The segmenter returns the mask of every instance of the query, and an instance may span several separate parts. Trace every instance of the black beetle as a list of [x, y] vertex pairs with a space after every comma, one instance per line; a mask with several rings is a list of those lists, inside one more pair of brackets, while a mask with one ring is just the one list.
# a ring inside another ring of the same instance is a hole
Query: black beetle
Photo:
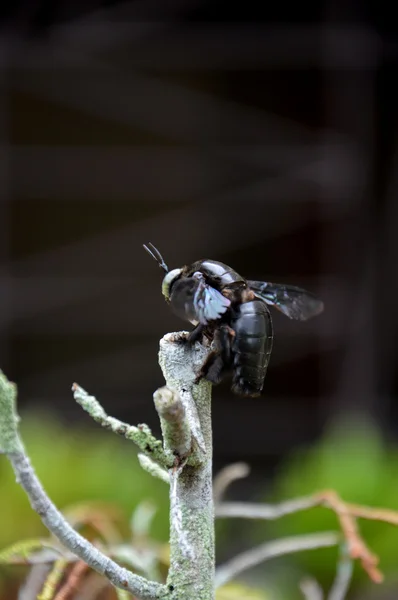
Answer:
[[294, 286], [258, 281], [246, 280], [230, 267], [220, 262], [206, 259], [197, 261], [190, 265], [169, 271], [159, 251], [151, 243], [143, 246], [158, 263], [165, 273], [162, 285], [162, 293], [175, 314], [195, 325], [195, 329], [188, 335], [187, 342], [193, 343], [205, 336], [213, 342], [212, 349], [198, 377], [204, 377], [214, 384], [219, 383], [227, 373], [232, 373], [232, 392], [244, 396], [258, 397], [262, 390], [273, 344], [273, 329], [271, 315], [267, 305], [272, 305], [290, 318], [304, 321], [323, 312], [323, 302], [304, 289]]

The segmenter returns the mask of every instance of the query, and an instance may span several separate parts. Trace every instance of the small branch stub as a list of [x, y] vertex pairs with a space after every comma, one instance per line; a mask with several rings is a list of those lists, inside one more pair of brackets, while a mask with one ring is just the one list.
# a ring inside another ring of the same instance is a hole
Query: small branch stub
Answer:
[[161, 420], [162, 431], [163, 435], [165, 449], [169, 451], [173, 455], [182, 459], [188, 456], [191, 451], [192, 440], [191, 436], [191, 432], [185, 409], [178, 392], [165, 386], [158, 389], [154, 394], [154, 404]]
[[175, 390], [178, 394], [185, 410], [186, 417], [190, 427], [191, 435], [201, 453], [206, 454], [206, 446], [204, 438], [204, 434], [199, 415], [202, 407], [197, 402], [195, 395], [197, 391], [206, 389], [206, 397], [211, 398], [211, 384], [203, 379], [196, 385], [196, 379], [210, 350], [197, 342], [192, 346], [186, 343], [188, 332], [179, 332], [165, 335], [160, 341], [159, 362], [168, 388]]

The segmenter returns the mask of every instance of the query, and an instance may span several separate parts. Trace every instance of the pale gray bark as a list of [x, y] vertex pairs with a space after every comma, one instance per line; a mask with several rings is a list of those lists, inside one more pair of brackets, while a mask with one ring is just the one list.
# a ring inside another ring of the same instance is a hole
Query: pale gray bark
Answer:
[[[184, 342], [176, 343], [176, 334], [169, 334], [160, 341], [159, 362], [168, 387], [178, 392], [192, 436], [193, 465], [187, 460], [176, 464], [175, 468], [170, 470], [170, 539], [171, 563], [167, 581], [169, 588], [177, 599], [214, 600], [215, 551], [214, 546], [214, 513], [212, 493], [212, 439], [211, 416], [211, 384], [203, 379], [197, 386], [195, 380], [208, 351], [198, 343], [191, 350]], [[173, 440], [164, 440], [169, 446]]]
[[209, 350], [198, 343], [193, 348], [185, 344], [185, 334], [170, 334], [161, 339], [159, 358], [167, 386], [154, 393], [155, 406], [159, 414], [163, 435], [163, 443], [155, 438], [146, 425], [131, 426], [108, 415], [98, 401], [77, 384], [73, 385], [74, 397], [91, 416], [104, 427], [135, 442], [141, 450], [140, 463], [146, 470], [170, 484], [170, 538], [171, 562], [166, 586], [146, 579], [121, 567], [95, 547], [72, 528], [47, 496], [30, 463], [18, 431], [19, 418], [16, 411], [16, 388], [0, 371], [0, 451], [6, 454], [16, 474], [16, 478], [27, 494], [32, 507], [39, 515], [46, 526], [64, 546], [98, 572], [106, 576], [117, 588], [128, 591], [143, 600], [167, 599], [172, 600], [214, 600], [214, 515], [212, 493], [211, 384], [205, 381], [195, 384], [197, 376]]

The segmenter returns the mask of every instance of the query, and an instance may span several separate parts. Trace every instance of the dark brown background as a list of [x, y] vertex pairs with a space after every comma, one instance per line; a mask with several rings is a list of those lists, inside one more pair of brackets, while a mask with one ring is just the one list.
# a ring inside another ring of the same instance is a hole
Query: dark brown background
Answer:
[[[0, 365], [19, 384], [21, 404], [55, 408], [67, 423], [85, 418], [70, 397], [70, 384], [76, 380], [100, 398], [110, 413], [132, 422], [143, 421], [158, 429], [151, 393], [163, 382], [156, 358], [159, 337], [185, 325], [171, 315], [160, 294], [161, 272], [142, 249], [142, 242], [153, 241], [172, 268], [206, 256], [226, 262], [249, 278], [294, 283], [316, 292], [325, 302], [325, 314], [304, 325], [274, 314], [275, 344], [262, 399], [242, 400], [231, 395], [227, 384], [214, 389], [214, 425], [216, 465], [242, 458], [254, 464], [270, 464], [292, 447], [321, 435], [323, 425], [338, 412], [358, 409], [371, 414], [391, 435], [397, 432], [396, 332], [398, 191], [396, 122], [398, 45], [392, 16], [363, 3], [326, 1], [287, 9], [284, 3], [238, 3], [192, 0], [112, 2], [28, 1], [4, 5], [0, 38], [1, 71], [0, 122]], [[244, 428], [244, 448], [236, 441]]]

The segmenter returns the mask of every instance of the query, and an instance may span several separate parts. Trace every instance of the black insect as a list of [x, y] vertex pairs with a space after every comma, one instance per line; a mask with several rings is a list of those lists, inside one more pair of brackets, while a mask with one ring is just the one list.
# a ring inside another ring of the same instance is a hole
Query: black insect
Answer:
[[204, 377], [216, 385], [228, 374], [232, 374], [232, 392], [245, 396], [259, 396], [262, 390], [273, 344], [273, 329], [271, 315], [267, 305], [272, 305], [290, 318], [304, 321], [323, 312], [323, 302], [306, 290], [294, 286], [258, 281], [246, 280], [230, 267], [220, 262], [211, 260], [201, 260], [187, 266], [169, 271], [159, 251], [150, 243], [144, 247], [166, 273], [162, 285], [162, 293], [175, 314], [196, 326], [187, 338], [187, 343], [193, 343], [205, 336], [213, 342], [211, 351], [198, 377]]

